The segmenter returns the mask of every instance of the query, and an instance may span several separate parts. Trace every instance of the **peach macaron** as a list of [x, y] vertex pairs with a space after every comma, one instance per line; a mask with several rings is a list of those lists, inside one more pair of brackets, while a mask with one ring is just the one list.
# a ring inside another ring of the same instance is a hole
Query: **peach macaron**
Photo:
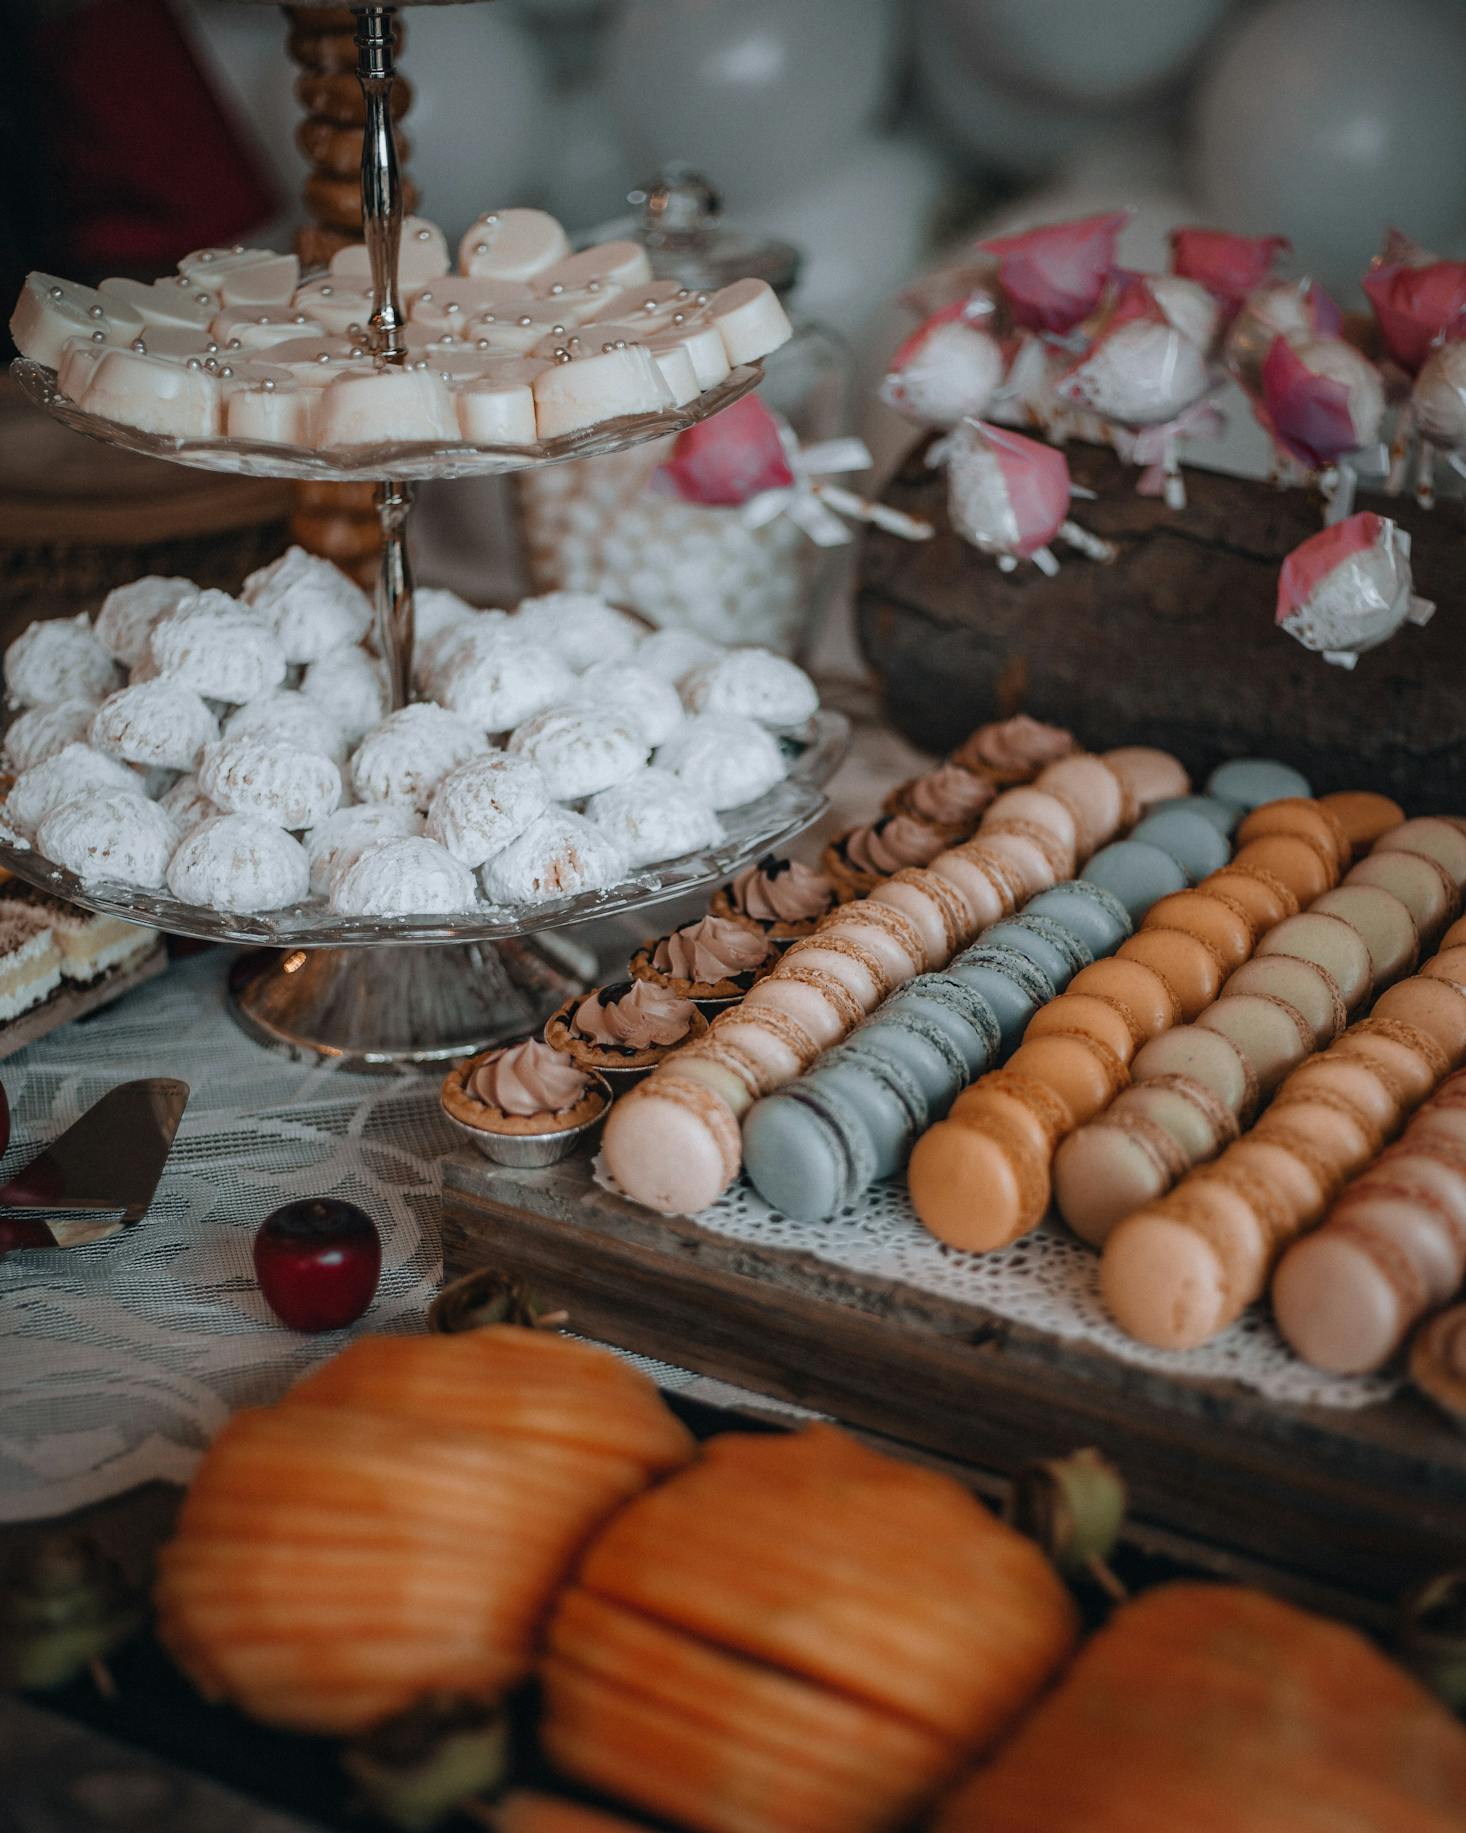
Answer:
[[1175, 995], [1183, 1020], [1189, 1022], [1218, 996], [1225, 972], [1222, 960], [1212, 945], [1186, 930], [1146, 927], [1126, 940], [1117, 951], [1119, 959], [1138, 962], [1152, 969], [1167, 984]]
[[1335, 792], [1319, 797], [1318, 802], [1341, 824], [1355, 857], [1365, 854], [1381, 836], [1405, 820], [1404, 810], [1391, 798], [1375, 792], [1354, 790]]
[[950, 1118], [918, 1138], [906, 1170], [911, 1203], [923, 1226], [951, 1247], [971, 1252], [988, 1252], [1004, 1247], [1038, 1225], [1047, 1207], [1049, 1195], [1048, 1160], [1018, 1128], [993, 1115], [969, 1115], [962, 1119]]
[[1106, 1108], [1130, 1079], [1125, 1065], [1113, 1051], [1093, 1037], [1081, 1032], [1058, 1031], [1028, 1040], [1010, 1057], [1009, 1066], [1015, 1073], [1031, 1075], [1048, 1086], [1066, 1109], [1072, 1126], [1078, 1127]]

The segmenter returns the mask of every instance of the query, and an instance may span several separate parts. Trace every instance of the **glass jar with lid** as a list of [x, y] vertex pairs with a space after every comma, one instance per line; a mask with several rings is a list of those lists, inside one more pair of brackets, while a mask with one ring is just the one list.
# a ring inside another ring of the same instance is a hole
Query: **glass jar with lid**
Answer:
[[[752, 527], [738, 509], [692, 504], [647, 488], [673, 442], [659, 440], [622, 453], [525, 472], [515, 481], [524, 559], [533, 592], [569, 589], [597, 592], [657, 624], [690, 628], [721, 643], [762, 644], [793, 655], [804, 652], [848, 573], [852, 546], [819, 547], [786, 514]], [[708, 181], [686, 167], [668, 167], [649, 187], [630, 195], [640, 217], [600, 233], [643, 241], [656, 276], [708, 292], [746, 275], [765, 279], [779, 292], [794, 323], [794, 337], [766, 361], [760, 397], [806, 447], [848, 433], [852, 408], [851, 364], [842, 342], [827, 328], [801, 319], [790, 303], [800, 264], [795, 247], [721, 223], [717, 196]]]

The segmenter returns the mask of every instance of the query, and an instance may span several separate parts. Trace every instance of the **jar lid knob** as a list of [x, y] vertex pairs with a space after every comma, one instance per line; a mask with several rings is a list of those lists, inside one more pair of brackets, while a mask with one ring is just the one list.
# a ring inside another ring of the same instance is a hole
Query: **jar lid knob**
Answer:
[[665, 165], [651, 181], [627, 194], [629, 204], [640, 213], [642, 237], [649, 246], [691, 246], [703, 241], [721, 214], [722, 200], [709, 180], [690, 165], [676, 162]]

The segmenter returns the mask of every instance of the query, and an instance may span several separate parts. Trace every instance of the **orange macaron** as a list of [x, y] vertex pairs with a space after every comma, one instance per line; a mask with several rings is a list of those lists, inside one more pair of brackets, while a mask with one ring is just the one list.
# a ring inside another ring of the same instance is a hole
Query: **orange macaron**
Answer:
[[1275, 833], [1262, 836], [1240, 847], [1232, 862], [1234, 866], [1257, 866], [1279, 880], [1301, 904], [1306, 905], [1338, 882], [1337, 858], [1329, 847], [1296, 834]]
[[961, 1092], [949, 1112], [949, 1119], [989, 1119], [1018, 1133], [1035, 1154], [1047, 1159], [1070, 1128], [1069, 1112], [1046, 1082], [1005, 1068], [985, 1075]]
[[1252, 954], [1257, 932], [1249, 915], [1241, 903], [1224, 893], [1193, 889], [1166, 895], [1153, 905], [1141, 923], [1142, 932], [1154, 929], [1181, 931], [1197, 938], [1213, 950], [1226, 971], [1234, 970]]
[[1331, 1047], [1331, 1053], [1347, 1057], [1358, 1055], [1391, 1079], [1399, 1094], [1406, 1113], [1423, 1101], [1449, 1072], [1449, 1060], [1435, 1041], [1413, 1025], [1396, 1020], [1372, 1016], [1351, 1026]]
[[1150, 1040], [1182, 1021], [1180, 1007], [1175, 994], [1163, 978], [1151, 968], [1137, 961], [1107, 956], [1082, 969], [1070, 980], [1067, 993], [1088, 994], [1115, 1001], [1127, 1020], [1145, 1040]]
[[1226, 972], [1221, 959], [1211, 945], [1195, 935], [1179, 929], [1143, 929], [1126, 940], [1117, 952], [1120, 959], [1140, 962], [1162, 978], [1175, 995], [1183, 1020], [1189, 1022], [1217, 998]]
[[1069, 1031], [1083, 1034], [1103, 1044], [1127, 1066], [1143, 1040], [1118, 1002], [1091, 994], [1066, 992], [1038, 1009], [1024, 1033], [1024, 1042], [1056, 1032]]
[[1236, 902], [1247, 913], [1257, 936], [1300, 909], [1298, 898], [1282, 881], [1260, 866], [1239, 866], [1235, 862], [1204, 878], [1196, 888], [1200, 892], [1222, 895]]
[[1317, 1089], [1309, 1089], [1291, 1097], [1285, 1092], [1259, 1120], [1254, 1131], [1257, 1137], [1266, 1138], [1281, 1134], [1303, 1141], [1338, 1182], [1353, 1176], [1377, 1155], [1381, 1144], [1380, 1135], [1349, 1101]]
[[1393, 1020], [1413, 1026], [1435, 1042], [1453, 1069], [1466, 1060], [1466, 994], [1450, 980], [1417, 975], [1398, 982], [1383, 993], [1375, 1005], [1372, 1015], [1375, 1019]]
[[1023, 1042], [1008, 1063], [1013, 1072], [1030, 1075], [1047, 1084], [1069, 1113], [1071, 1126], [1078, 1127], [1103, 1110], [1129, 1081], [1129, 1072], [1118, 1056], [1098, 1040], [1081, 1032], [1057, 1032]]
[[1288, 797], [1260, 805], [1245, 816], [1236, 830], [1235, 841], [1239, 848], [1254, 840], [1268, 835], [1285, 834], [1296, 835], [1330, 851], [1340, 873], [1351, 863], [1353, 849], [1347, 833], [1336, 815], [1315, 799], [1299, 797]]
[[1307, 1059], [1288, 1075], [1277, 1100], [1302, 1099], [1316, 1091], [1347, 1103], [1383, 1141], [1398, 1131], [1407, 1111], [1409, 1101], [1398, 1076], [1378, 1061], [1332, 1049]]
[[927, 1131], [917, 1142], [907, 1169], [908, 1191], [918, 1218], [929, 1231], [951, 1247], [970, 1252], [989, 1252], [1005, 1246], [1036, 1226], [1047, 1206], [1049, 1191], [1048, 1162], [1018, 1130], [993, 1117], [950, 1118]]
[[1353, 854], [1357, 857], [1367, 852], [1381, 836], [1405, 820], [1405, 811], [1391, 798], [1375, 792], [1355, 790], [1334, 792], [1318, 798], [1319, 804], [1338, 821], [1350, 843]]

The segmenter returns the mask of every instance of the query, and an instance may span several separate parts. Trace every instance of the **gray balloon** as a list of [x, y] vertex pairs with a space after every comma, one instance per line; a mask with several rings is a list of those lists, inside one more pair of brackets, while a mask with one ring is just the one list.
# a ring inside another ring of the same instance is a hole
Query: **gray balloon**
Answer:
[[895, 71], [893, 18], [887, 0], [630, 0], [608, 34], [606, 73], [608, 99], [643, 177], [668, 160], [688, 160], [707, 174], [732, 206], [741, 207], [801, 185], [836, 162], [882, 112]]
[[1293, 240], [1299, 264], [1334, 289], [1353, 290], [1387, 224], [1396, 223], [1429, 246], [1466, 229], [1466, 9], [1429, 0], [1273, 0], [1226, 39], [1195, 100], [1191, 148], [1194, 185], [1216, 220], [1242, 232], [1281, 232]]

